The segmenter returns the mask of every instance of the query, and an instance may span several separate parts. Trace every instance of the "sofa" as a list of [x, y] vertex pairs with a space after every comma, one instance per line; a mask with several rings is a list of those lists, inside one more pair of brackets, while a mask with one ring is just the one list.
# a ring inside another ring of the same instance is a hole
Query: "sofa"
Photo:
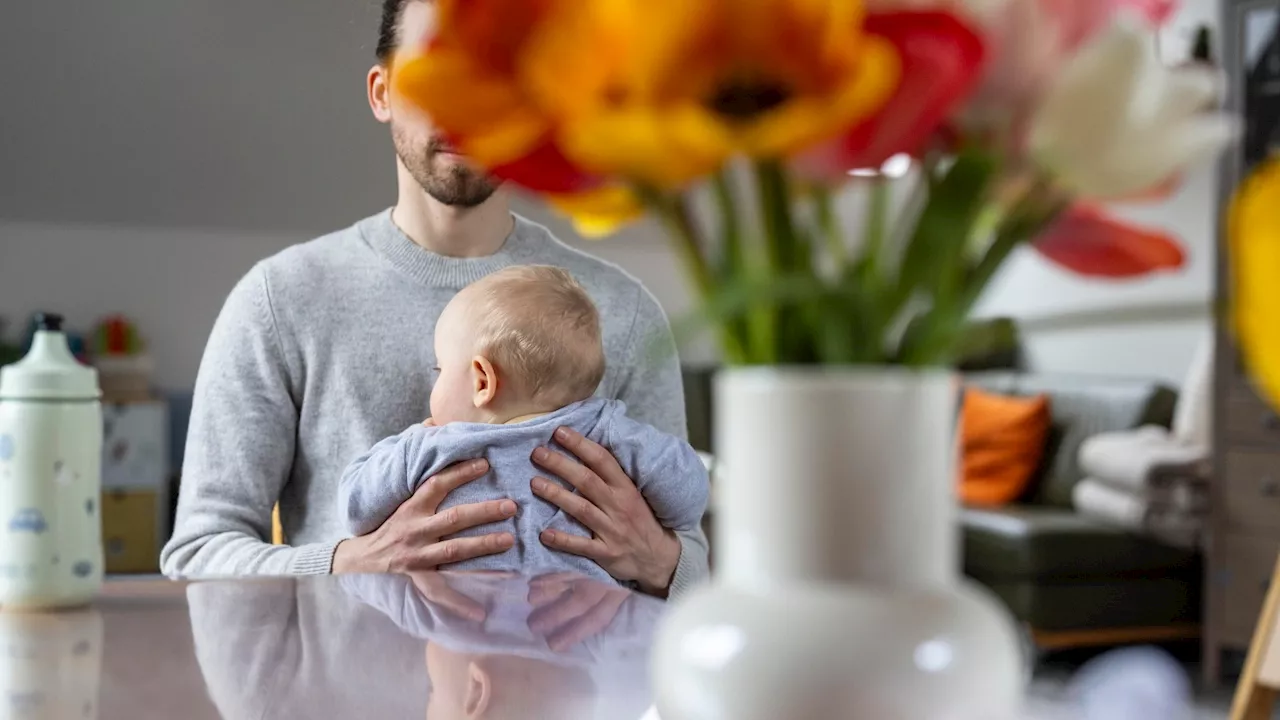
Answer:
[[[964, 381], [993, 392], [1018, 395], [1048, 394], [1051, 406], [1052, 426], [1041, 466], [1023, 499], [1000, 508], [959, 510], [964, 572], [992, 590], [1024, 625], [1036, 646], [1042, 650], [1188, 638], [1197, 635], [1200, 612], [1201, 568], [1199, 555], [1096, 522], [1075, 512], [1071, 506], [1071, 488], [1082, 479], [1076, 457], [1081, 442], [1093, 434], [1151, 424], [1170, 425], [1177, 394], [1159, 382], [1139, 379], [1049, 375], [1010, 370], [964, 372]], [[699, 449], [713, 453], [713, 368], [686, 368], [685, 379], [691, 442]]]
[[1041, 468], [1023, 500], [1000, 508], [961, 508], [964, 572], [993, 590], [1025, 624], [1038, 647], [1044, 649], [1192, 638], [1197, 635], [1201, 606], [1202, 573], [1199, 552], [1177, 548], [1083, 517], [1071, 508], [1071, 491], [1082, 475], [1076, 460], [1081, 442], [1094, 434], [1154, 424], [1168, 427], [1173, 416], [1176, 394], [1158, 381], [1047, 375], [1000, 371], [966, 374], [967, 382], [990, 391], [1016, 395], [1048, 394], [1053, 424]]

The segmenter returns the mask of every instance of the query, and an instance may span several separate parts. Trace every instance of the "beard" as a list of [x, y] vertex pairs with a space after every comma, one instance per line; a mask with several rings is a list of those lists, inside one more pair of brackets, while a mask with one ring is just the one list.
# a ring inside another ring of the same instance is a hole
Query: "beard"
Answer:
[[437, 162], [438, 155], [449, 146], [437, 136], [424, 140], [415, 139], [405, 130], [392, 123], [392, 138], [396, 153], [411, 175], [427, 194], [444, 205], [465, 208], [475, 207], [487, 200], [497, 190], [497, 183], [484, 174], [463, 163], [446, 163]]

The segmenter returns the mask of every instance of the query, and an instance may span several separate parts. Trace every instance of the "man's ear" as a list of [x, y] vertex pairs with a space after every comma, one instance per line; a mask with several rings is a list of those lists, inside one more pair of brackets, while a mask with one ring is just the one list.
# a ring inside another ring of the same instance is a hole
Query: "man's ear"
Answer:
[[377, 64], [370, 69], [367, 76], [367, 91], [369, 103], [375, 117], [379, 122], [386, 123], [391, 122], [390, 75], [390, 66], [381, 64]]
[[483, 408], [494, 402], [498, 391], [499, 379], [493, 364], [485, 356], [475, 356], [471, 364], [471, 372], [473, 388], [473, 402], [476, 408]]

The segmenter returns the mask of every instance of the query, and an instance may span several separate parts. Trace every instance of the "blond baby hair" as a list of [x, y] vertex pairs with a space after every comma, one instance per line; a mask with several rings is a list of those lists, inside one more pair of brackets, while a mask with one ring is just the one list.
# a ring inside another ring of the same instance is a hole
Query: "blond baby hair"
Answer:
[[476, 282], [465, 291], [473, 296], [470, 311], [476, 342], [475, 351], [485, 356], [529, 400], [558, 408], [590, 397], [601, 383], [605, 370], [599, 313], [583, 287], [566, 270], [546, 265], [514, 266], [494, 273]]

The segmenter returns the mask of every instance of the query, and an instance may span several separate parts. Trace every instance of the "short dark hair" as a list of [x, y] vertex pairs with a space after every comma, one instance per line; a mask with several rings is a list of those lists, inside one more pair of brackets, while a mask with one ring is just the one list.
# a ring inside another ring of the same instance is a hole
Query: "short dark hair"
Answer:
[[381, 64], [389, 64], [392, 56], [398, 47], [400, 40], [400, 26], [405, 7], [412, 0], [382, 0], [382, 10], [376, 56]]

